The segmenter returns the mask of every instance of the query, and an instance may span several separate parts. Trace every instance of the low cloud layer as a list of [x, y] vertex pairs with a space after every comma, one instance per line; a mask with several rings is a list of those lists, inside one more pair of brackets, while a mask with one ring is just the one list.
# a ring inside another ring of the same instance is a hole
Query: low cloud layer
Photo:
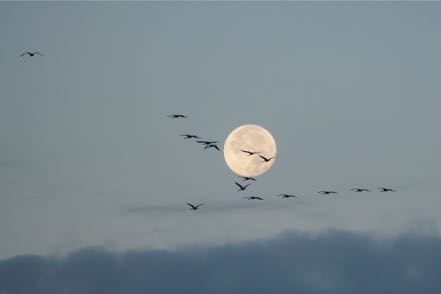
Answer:
[[318, 236], [294, 233], [288, 233], [274, 240], [248, 242], [239, 244], [214, 248], [188, 248], [176, 251], [131, 251], [119, 253], [97, 248], [78, 251], [62, 258], [26, 255], [0, 261], [0, 294], [16, 293], [73, 293], [77, 294], [88, 293], [124, 294], [147, 293], [242, 293], [339, 293], [388, 293], [438, 293], [441, 288], [441, 237], [409, 235], [403, 236], [394, 240], [378, 242], [368, 237], [345, 232], [329, 232]]

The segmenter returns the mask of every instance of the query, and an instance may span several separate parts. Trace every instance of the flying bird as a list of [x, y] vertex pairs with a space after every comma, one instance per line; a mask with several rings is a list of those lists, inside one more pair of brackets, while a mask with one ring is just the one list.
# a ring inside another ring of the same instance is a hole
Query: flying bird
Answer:
[[369, 189], [359, 188], [352, 188], [351, 191], [358, 192], [363, 192], [364, 191], [369, 192], [370, 190]]
[[186, 139], [190, 139], [192, 138], [199, 139], [201, 138], [195, 135], [187, 134], [182, 134], [179, 136], [183, 136], [185, 140]]
[[214, 148], [218, 150], [219, 151], [220, 151], [219, 147], [215, 144], [208, 144], [210, 145], [205, 145], [204, 149]]
[[324, 190], [326, 191], [318, 191], [318, 193], [320, 193], [322, 195], [337, 194], [337, 192], [333, 191], [328, 191]]
[[249, 181], [247, 180], [258, 181], [253, 177], [239, 176], [240, 179], [241, 177], [243, 181]]
[[380, 191], [381, 192], [396, 192], [396, 191], [390, 188], [381, 187], [377, 187]]
[[249, 156], [260, 153], [261, 152], [256, 152], [245, 150], [240, 150], [243, 152], [248, 154], [248, 156]]
[[43, 54], [39, 52], [35, 52], [37, 51], [33, 52], [25, 52], [20, 55], [20, 57], [24, 57], [25, 55], [29, 55], [29, 57], [35, 57], [33, 56], [38, 55], [43, 56]]
[[276, 157], [272, 157], [268, 158], [261, 155], [258, 156], [264, 160], [261, 162], [268, 162], [275, 158]]
[[247, 198], [249, 200], [265, 200], [263, 198], [256, 196], [247, 196], [242, 198]]
[[203, 203], [195, 205], [194, 205], [190, 203], [185, 203], [191, 207], [190, 210], [197, 210], [200, 206], [204, 205]]
[[187, 117], [186, 115], [178, 114], [172, 114], [170, 115], [167, 116], [174, 119], [175, 118], [187, 118]]
[[240, 184], [236, 182], [235, 183], [239, 188], [238, 192], [239, 191], [243, 191], [251, 184], [248, 184], [244, 186], [243, 186]]
[[279, 196], [283, 198], [298, 198], [298, 196], [290, 194], [280, 194], [276, 195]]
[[209, 145], [219, 143], [219, 141], [208, 141], [202, 140], [198, 140], [195, 142], [205, 145]]

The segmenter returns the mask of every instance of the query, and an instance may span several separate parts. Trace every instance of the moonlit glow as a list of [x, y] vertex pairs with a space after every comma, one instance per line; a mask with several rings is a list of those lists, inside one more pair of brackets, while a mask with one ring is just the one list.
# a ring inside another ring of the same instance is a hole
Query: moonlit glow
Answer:
[[[277, 152], [276, 143], [272, 135], [265, 129], [257, 125], [248, 124], [237, 128], [231, 132], [225, 141], [224, 146], [224, 158], [229, 168], [235, 173], [241, 176], [259, 176], [268, 170], [275, 163], [275, 158], [268, 162], [263, 162], [259, 155], [269, 158], [270, 157], [275, 157]], [[261, 153], [249, 156], [240, 150], [244, 150]]]

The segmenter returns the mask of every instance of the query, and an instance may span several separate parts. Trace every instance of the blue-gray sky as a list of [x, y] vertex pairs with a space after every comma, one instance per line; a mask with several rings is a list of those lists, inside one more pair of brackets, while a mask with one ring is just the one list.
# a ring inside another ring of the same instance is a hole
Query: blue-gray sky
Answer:
[[[440, 100], [441, 88], [441, 3], [432, 2], [418, 3], [144, 3], [22, 3], [0, 2], [0, 259], [26, 254], [65, 254], [85, 247], [98, 246], [113, 250], [151, 250], [176, 249], [193, 244], [212, 246], [272, 238], [288, 230], [315, 234], [330, 229], [344, 230], [376, 239], [397, 237], [404, 232], [421, 231], [438, 237], [441, 227], [441, 202], [438, 184], [441, 171]], [[245, 200], [236, 190], [235, 176], [226, 165], [220, 151], [206, 150], [177, 136], [182, 133], [195, 133], [205, 138], [223, 141], [234, 128], [247, 123], [259, 124], [270, 131], [277, 141], [278, 157], [273, 167], [250, 186], [250, 193], [263, 195], [267, 199], [259, 203]], [[377, 185], [394, 187], [398, 193], [353, 193], [348, 190], [358, 186], [374, 189]], [[340, 191], [337, 197], [323, 198], [316, 194], [322, 188]], [[186, 201], [207, 203], [198, 213], [188, 211]], [[29, 50], [42, 51], [44, 57], [20, 58], [20, 53]], [[297, 193], [301, 199], [282, 200], [276, 197], [278, 193]], [[171, 120], [165, 116], [171, 113], [184, 113], [190, 117], [185, 120]]]

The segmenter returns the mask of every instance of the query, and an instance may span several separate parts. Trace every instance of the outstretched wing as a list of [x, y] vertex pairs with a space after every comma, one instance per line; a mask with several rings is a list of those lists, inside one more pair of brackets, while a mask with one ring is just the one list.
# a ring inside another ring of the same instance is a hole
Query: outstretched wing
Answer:
[[243, 186], [236, 182], [235, 183], [239, 188], [244, 189], [244, 187]]
[[192, 208], [195, 209], [196, 209], [198, 208], [190, 203], [185, 203], [188, 205]]

